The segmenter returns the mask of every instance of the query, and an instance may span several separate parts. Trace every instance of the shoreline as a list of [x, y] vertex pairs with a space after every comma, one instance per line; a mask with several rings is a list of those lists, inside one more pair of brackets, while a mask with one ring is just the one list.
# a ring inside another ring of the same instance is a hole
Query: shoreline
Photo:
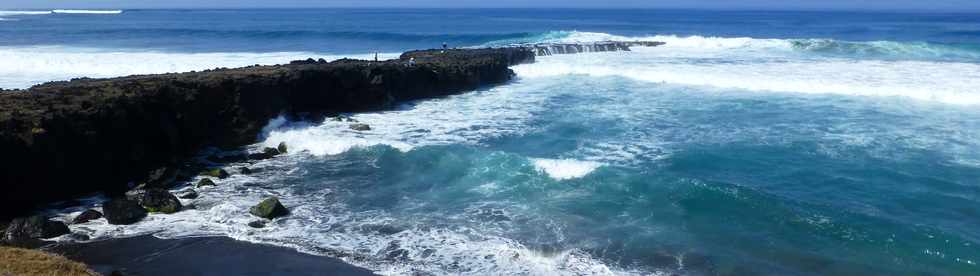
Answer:
[[290, 248], [244, 242], [225, 237], [198, 237], [174, 239], [161, 239], [150, 236], [136, 236], [138, 237], [118, 238], [82, 243], [61, 243], [50, 246], [41, 250], [62, 255], [71, 260], [86, 264], [93, 270], [108, 276], [115, 270], [127, 275], [353, 275], [377, 275], [369, 270], [349, 264], [339, 259], [302, 253]]
[[[7, 191], [0, 198], [0, 220], [25, 215], [41, 205], [101, 191], [112, 197], [120, 196], [134, 185], [144, 184], [167, 189], [175, 182], [174, 175], [196, 175], [200, 168], [180, 168], [185, 161], [209, 147], [236, 149], [254, 142], [271, 119], [281, 116], [311, 120], [319, 120], [332, 114], [385, 109], [401, 102], [452, 95], [510, 81], [514, 74], [509, 66], [534, 62], [535, 54], [528, 48], [489, 48], [481, 49], [409, 51], [396, 60], [376, 61], [343, 59], [331, 62], [309, 59], [280, 65], [208, 70], [199, 72], [131, 76], [105, 79], [79, 79], [42, 84], [26, 90], [0, 91], [0, 148], [5, 154], [0, 163], [6, 169], [0, 172], [0, 181]], [[160, 170], [164, 175], [153, 175]]]

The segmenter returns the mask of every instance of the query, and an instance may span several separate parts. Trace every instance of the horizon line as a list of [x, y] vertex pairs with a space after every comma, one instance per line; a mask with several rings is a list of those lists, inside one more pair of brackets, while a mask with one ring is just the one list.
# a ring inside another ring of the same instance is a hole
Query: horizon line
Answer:
[[980, 8], [968, 9], [948, 9], [940, 8], [932, 9], [910, 8], [891, 8], [887, 9], [869, 8], [770, 8], [764, 8], [754, 7], [750, 8], [734, 7], [649, 7], [645, 6], [635, 7], [556, 7], [534, 6], [523, 7], [519, 6], [505, 7], [432, 7], [422, 6], [418, 7], [396, 6], [292, 6], [269, 7], [259, 6], [233, 7], [208, 7], [203, 7], [72, 7], [38, 8], [14, 8], [0, 7], [0, 11], [41, 11], [61, 9], [78, 10], [200, 10], [277, 10], [300, 9], [376, 9], [409, 10], [429, 9], [440, 10], [530, 10], [546, 9], [551, 10], [557, 9], [562, 10], [653, 10], [676, 11], [714, 11], [765, 12], [892, 12], [915, 13], [980, 13]]

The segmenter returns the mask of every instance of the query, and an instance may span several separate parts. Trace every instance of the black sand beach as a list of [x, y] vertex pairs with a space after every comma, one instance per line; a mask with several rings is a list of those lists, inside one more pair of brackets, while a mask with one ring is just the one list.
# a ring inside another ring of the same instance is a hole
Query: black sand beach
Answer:
[[46, 250], [61, 254], [70, 259], [88, 264], [95, 271], [109, 276], [114, 271], [120, 271], [127, 275], [365, 275], [376, 275], [368, 270], [347, 264], [338, 259], [301, 253], [292, 249], [244, 242], [225, 237], [203, 237], [179, 239], [161, 239], [150, 236], [138, 237], [72, 244], [58, 244]]

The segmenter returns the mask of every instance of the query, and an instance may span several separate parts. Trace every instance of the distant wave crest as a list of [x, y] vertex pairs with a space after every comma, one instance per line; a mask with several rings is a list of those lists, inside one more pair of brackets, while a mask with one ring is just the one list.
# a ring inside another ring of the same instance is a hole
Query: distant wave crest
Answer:
[[61, 9], [57, 9], [53, 10], [36, 10], [32, 11], [16, 10], [10, 10], [6, 11], [0, 10], [0, 16], [13, 16], [36, 15], [65, 14], [119, 14], [123, 13], [123, 10], [83, 10]]
[[70, 14], [120, 14], [124, 11], [120, 10], [82, 10], [60, 9], [55, 9], [57, 10], [52, 10], [53, 13]]
[[971, 60], [980, 61], [980, 45], [960, 44], [948, 44], [924, 42], [873, 41], [846, 41], [830, 39], [767, 39], [742, 37], [679, 36], [675, 35], [623, 36], [604, 33], [569, 31], [551, 31], [522, 37], [492, 41], [482, 46], [497, 46], [528, 43], [588, 43], [604, 41], [662, 41], [673, 47], [682, 47], [690, 49], [727, 50], [785, 51], [830, 56], [896, 59], [961, 60]]

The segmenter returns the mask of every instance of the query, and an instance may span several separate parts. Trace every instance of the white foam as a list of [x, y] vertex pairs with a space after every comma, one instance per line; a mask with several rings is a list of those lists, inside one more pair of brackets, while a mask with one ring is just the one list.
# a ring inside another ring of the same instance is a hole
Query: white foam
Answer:
[[[374, 56], [366, 54], [346, 56], [307, 52], [246, 53], [242, 52], [214, 53], [185, 53], [88, 48], [56, 46], [31, 46], [27, 47], [0, 47], [0, 88], [26, 88], [40, 83], [82, 77], [98, 78], [123, 76], [137, 74], [147, 74], [196, 71], [221, 67], [238, 67], [258, 64], [265, 65], [288, 63], [288, 61], [311, 58], [322, 58], [331, 60], [349, 57], [368, 59]], [[385, 53], [382, 58], [396, 58], [397, 54]]]
[[0, 16], [9, 15], [11, 16], [16, 15], [41, 15], [50, 14], [53, 12], [51, 11], [0, 11]]
[[83, 10], [63, 9], [56, 9], [51, 11], [52, 13], [71, 14], [119, 14], [123, 13], [123, 10]]
[[349, 128], [350, 122], [338, 122], [329, 120], [319, 125], [312, 125], [301, 123], [297, 125], [281, 125], [277, 128], [270, 129], [262, 146], [274, 146], [281, 142], [286, 142], [290, 148], [290, 152], [306, 152], [316, 155], [329, 155], [338, 154], [354, 148], [361, 148], [376, 145], [388, 145], [406, 152], [420, 146], [463, 144], [477, 144], [488, 138], [519, 134], [529, 130], [524, 125], [534, 111], [541, 108], [539, 103], [547, 98], [547, 91], [541, 88], [549, 85], [544, 83], [517, 83], [509, 86], [495, 88], [485, 91], [423, 101], [392, 111], [356, 114], [350, 117], [356, 121], [370, 125], [373, 129], [369, 131], [354, 131]]
[[641, 81], [698, 86], [707, 86], [755, 91], [890, 97], [902, 97], [960, 105], [971, 105], [980, 104], [980, 92], [975, 88], [980, 86], [980, 64], [953, 62], [864, 60], [832, 58], [799, 58], [770, 51], [757, 54], [735, 51], [725, 48], [717, 51], [712, 48], [686, 48], [679, 46], [640, 48], [630, 52], [603, 53], [541, 57], [538, 63], [517, 66], [513, 69], [522, 78], [554, 77], [563, 75], [618, 76]]
[[579, 178], [583, 177], [591, 173], [603, 165], [602, 163], [597, 162], [573, 160], [571, 159], [543, 159], [535, 158], [531, 160], [536, 169], [545, 173], [555, 180], [565, 180]]

